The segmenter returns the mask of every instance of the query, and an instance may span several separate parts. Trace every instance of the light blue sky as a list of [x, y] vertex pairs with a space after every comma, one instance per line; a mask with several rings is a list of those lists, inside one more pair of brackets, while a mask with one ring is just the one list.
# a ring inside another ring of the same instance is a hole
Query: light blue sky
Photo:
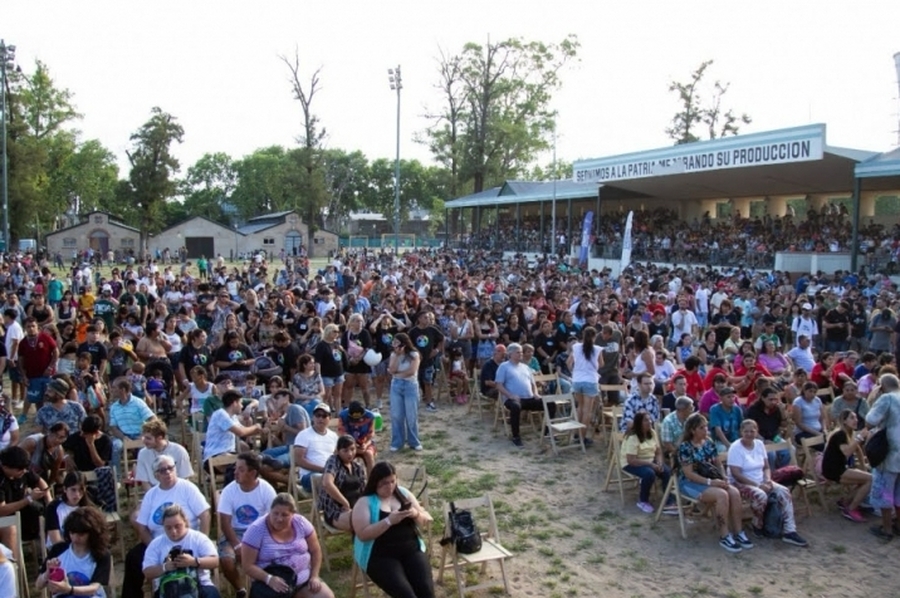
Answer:
[[703, 59], [715, 59], [709, 83], [716, 78], [732, 82], [726, 103], [755, 118], [747, 133], [824, 121], [829, 144], [881, 151], [897, 143], [898, 88], [892, 55], [900, 50], [900, 1], [855, 2], [689, 2], [566, 2], [459, 0], [454, 2], [184, 1], [127, 2], [103, 0], [80, 2], [8, 0], [3, 3], [0, 37], [18, 47], [18, 62], [30, 71], [36, 57], [47, 63], [58, 85], [70, 88], [84, 117], [79, 126], [85, 138], [96, 137], [117, 154], [124, 168], [128, 136], [146, 120], [154, 104], [177, 116], [185, 128], [185, 143], [175, 150], [185, 168], [206, 152], [225, 151], [237, 158], [270, 144], [292, 145], [301, 125], [300, 106], [291, 99], [287, 68], [277, 58], [298, 48], [306, 75], [321, 65], [322, 90], [312, 106], [329, 132], [328, 146], [361, 150], [370, 158], [394, 156], [396, 96], [389, 89], [386, 69], [401, 63], [404, 77], [401, 154], [428, 161], [428, 151], [411, 138], [429, 124], [421, 115], [437, 105], [435, 58], [439, 46], [457, 52], [465, 42], [518, 36], [551, 42], [575, 32], [581, 41], [580, 62], [568, 68], [553, 105], [560, 111], [558, 151], [560, 159], [592, 158], [670, 145], [663, 132], [678, 105], [666, 86], [671, 79], [684, 80]]

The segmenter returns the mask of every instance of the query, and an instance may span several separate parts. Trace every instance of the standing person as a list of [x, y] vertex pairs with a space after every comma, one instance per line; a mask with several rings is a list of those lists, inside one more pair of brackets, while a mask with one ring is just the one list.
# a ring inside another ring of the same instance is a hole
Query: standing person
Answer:
[[24, 387], [18, 365], [19, 346], [25, 335], [24, 330], [18, 320], [18, 314], [17, 310], [8, 308], [3, 313], [3, 320], [6, 331], [4, 340], [8, 367], [11, 384], [11, 396], [13, 403], [10, 407], [16, 406], [15, 403], [24, 399]]
[[18, 346], [18, 369], [20, 378], [27, 391], [27, 402], [23, 409], [23, 417], [27, 417], [32, 403], [38, 411], [43, 403], [43, 398], [46, 388], [50, 383], [59, 358], [59, 348], [51, 335], [40, 330], [36, 318], [29, 317], [24, 320], [24, 330], [25, 336]]
[[444, 342], [444, 334], [437, 328], [430, 324], [430, 313], [424, 310], [419, 312], [416, 319], [416, 326], [409, 331], [409, 337], [420, 354], [420, 361], [418, 371], [418, 380], [422, 393], [422, 400], [426, 403], [427, 411], [436, 411], [437, 409], [433, 400], [433, 387], [436, 368], [436, 359], [439, 355]]
[[[595, 403], [599, 395], [599, 368], [603, 367], [603, 357], [601, 348], [594, 344], [596, 336], [596, 330], [589, 326], [583, 330], [583, 341], [575, 344], [569, 354], [567, 361], [568, 368], [572, 373], [572, 389], [576, 400], [578, 412], [578, 421], [585, 425], [585, 430], [593, 430], [591, 423]], [[593, 439], [585, 437], [583, 442], [587, 445], [593, 444]]]
[[[530, 367], [522, 362], [523, 351], [522, 346], [517, 343], [513, 343], [507, 349], [508, 360], [499, 366], [495, 379], [497, 391], [504, 401], [504, 405], [509, 412], [509, 421], [512, 434], [512, 441], [515, 446], [520, 448], [524, 446], [520, 436], [520, 419], [522, 410], [531, 411], [543, 411], [543, 400], [540, 396]], [[547, 405], [549, 415], [552, 419], [555, 415], [556, 405], [552, 402]]]
[[364, 360], [365, 353], [375, 345], [368, 330], [366, 330], [364, 317], [358, 313], [354, 313], [348, 319], [346, 332], [342, 335], [341, 344], [347, 357], [347, 365], [345, 375], [345, 381], [342, 391], [342, 406], [348, 404], [353, 397], [354, 390], [359, 387], [366, 408], [370, 408], [370, 394], [369, 379], [372, 372], [371, 368]]
[[401, 450], [405, 442], [415, 450], [419, 451], [423, 448], [418, 435], [418, 419], [419, 387], [417, 378], [420, 368], [421, 356], [406, 333], [399, 333], [394, 336], [392, 343], [393, 350], [388, 367], [388, 372], [391, 377], [390, 406], [391, 416], [391, 440], [390, 451], [395, 452]]
[[343, 387], [345, 379], [344, 369], [345, 353], [339, 341], [339, 326], [335, 324], [330, 324], [324, 327], [322, 340], [315, 346], [314, 353], [315, 360], [319, 365], [322, 381], [325, 387], [324, 402], [329, 405], [332, 411], [339, 411], [341, 407]]
[[895, 374], [883, 374], [878, 381], [882, 392], [866, 416], [866, 422], [869, 427], [885, 428], [888, 439], [889, 451], [884, 461], [872, 470], [873, 477], [870, 501], [873, 507], [881, 510], [882, 525], [871, 528], [871, 532], [881, 540], [890, 540], [895, 533], [900, 533], [900, 525], [892, 522], [894, 514], [900, 506], [900, 380]]

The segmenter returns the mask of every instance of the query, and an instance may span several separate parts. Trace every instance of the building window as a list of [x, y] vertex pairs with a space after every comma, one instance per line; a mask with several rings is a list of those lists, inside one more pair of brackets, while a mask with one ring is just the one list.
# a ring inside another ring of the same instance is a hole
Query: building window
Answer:
[[63, 247], [69, 248], [73, 247], [77, 247], [77, 238], [73, 238], [69, 237], [70, 238], [63, 238]]
[[324, 242], [324, 238], [319, 237], [315, 237], [314, 239], [314, 243], [317, 244], [325, 243]]
[[274, 246], [275, 244], [275, 239], [273, 238], [264, 238], [263, 241], [263, 245], [269, 245]]
[[124, 247], [130, 247], [128, 248], [134, 247], [134, 239], [130, 238], [124, 238], [122, 239], [121, 240], [121, 246]]
[[101, 215], [95, 215], [94, 218], [94, 223], [95, 223], [99, 224], [103, 222], [103, 216]]

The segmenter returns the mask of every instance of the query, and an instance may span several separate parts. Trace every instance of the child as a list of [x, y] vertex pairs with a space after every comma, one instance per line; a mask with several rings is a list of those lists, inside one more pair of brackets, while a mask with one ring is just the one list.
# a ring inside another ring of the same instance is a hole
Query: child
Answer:
[[262, 396], [262, 391], [256, 386], [257, 376], [252, 373], [248, 373], [245, 378], [245, 382], [244, 386], [241, 390], [242, 396], [245, 399], [253, 399], [258, 401]]
[[146, 387], [145, 366], [142, 362], [137, 361], [132, 364], [129, 374], [127, 375], [132, 387], [132, 394], [137, 397], [142, 398], [146, 400]]
[[353, 399], [348, 407], [339, 412], [338, 435], [347, 434], [356, 439], [357, 457], [362, 457], [368, 473], [375, 464], [376, 448], [374, 440], [375, 430], [375, 417], [373, 412], [365, 408], [362, 402]]
[[192, 414], [203, 412], [203, 404], [207, 397], [214, 395], [215, 391], [215, 387], [208, 380], [208, 374], [206, 369], [202, 366], [193, 366], [189, 372], [191, 380], [187, 387], [177, 398], [178, 404], [183, 404], [184, 400], [190, 398], [190, 404], [188, 410], [188, 415], [192, 421], [192, 427], [198, 431], [205, 431], [205, 426], [200, 426], [194, 425], [195, 419]]
[[70, 375], [75, 374], [77, 354], [77, 345], [73, 342], [69, 342], [62, 346], [61, 355], [57, 364], [57, 373]]
[[84, 404], [84, 393], [86, 388], [83, 381], [85, 377], [96, 373], [96, 369], [92, 365], [92, 357], [91, 353], [85, 351], [77, 355], [75, 362], [75, 367], [71, 375], [81, 403]]
[[168, 396], [162, 370], [154, 368], [150, 374], [150, 378], [146, 381], [146, 389], [147, 393], [146, 400], [148, 405], [154, 411], [160, 406], [164, 407], [168, 414]]
[[455, 346], [450, 349], [450, 383], [453, 394], [455, 393], [457, 404], [465, 404], [468, 400], [468, 394], [469, 380], [465, 360], [463, 356], [462, 350], [459, 346]]
[[110, 343], [111, 347], [108, 353], [108, 358], [110, 370], [108, 380], [115, 380], [127, 374], [132, 364], [138, 361], [138, 357], [124, 340], [121, 333], [117, 330], [110, 333]]

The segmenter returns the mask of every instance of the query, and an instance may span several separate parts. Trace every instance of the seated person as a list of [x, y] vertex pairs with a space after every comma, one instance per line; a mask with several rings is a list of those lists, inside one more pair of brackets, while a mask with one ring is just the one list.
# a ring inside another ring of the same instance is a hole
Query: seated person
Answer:
[[784, 542], [805, 548], [808, 544], [797, 532], [790, 489], [772, 481], [768, 458], [763, 442], [756, 437], [757, 427], [755, 421], [749, 419], [740, 424], [740, 439], [733, 442], [728, 449], [727, 461], [730, 481], [740, 492], [741, 497], [749, 501], [752, 514], [752, 524], [757, 535], [763, 535], [764, 516], [769, 494], [775, 493], [783, 514], [781, 537]]
[[62, 493], [51, 501], [44, 510], [46, 541], [47, 548], [64, 541], [64, 533], [68, 516], [79, 507], [94, 506], [87, 495], [87, 490], [83, 475], [79, 472], [68, 472], [64, 479]]
[[[509, 359], [498, 367], [495, 380], [498, 393], [503, 399], [505, 408], [509, 411], [509, 422], [512, 434], [512, 441], [514, 445], [520, 448], [524, 446], [520, 436], [520, 418], [522, 410], [531, 411], [543, 411], [544, 403], [538, 391], [531, 368], [522, 362], [523, 352], [521, 345], [512, 342], [507, 350]], [[555, 416], [556, 403], [548, 402], [546, 408], [551, 418]]]
[[30, 471], [39, 476], [50, 485], [58, 483], [64, 470], [65, 458], [65, 452], [63, 446], [69, 435], [69, 429], [66, 423], [58, 422], [52, 426], [47, 434], [40, 433], [29, 435], [20, 442], [18, 446], [25, 450], [28, 457]]
[[623, 414], [620, 426], [620, 432], [626, 432], [631, 428], [635, 416], [639, 411], [644, 411], [649, 414], [652, 425], [655, 425], [660, 419], [660, 409], [659, 404], [656, 398], [653, 394], [655, 384], [652, 377], [649, 373], [644, 372], [637, 375], [635, 379], [637, 389], [626, 400], [623, 406]]
[[145, 401], [133, 395], [131, 382], [125, 377], [114, 380], [112, 387], [112, 394], [116, 400], [111, 403], [109, 413], [109, 432], [112, 437], [113, 449], [112, 464], [118, 471], [125, 439], [134, 440], [141, 437], [142, 425], [156, 416], [147, 405]]
[[[762, 390], [760, 394], [760, 399], [752, 403], [743, 416], [747, 419], [751, 419], [757, 423], [757, 436], [765, 443], [781, 443], [786, 436], [786, 419], [783, 406], [775, 388], [770, 386]], [[791, 463], [792, 457], [790, 449], [784, 449], [776, 452], [768, 451], [770, 469], [774, 471]]]
[[241, 541], [248, 526], [267, 513], [276, 495], [275, 491], [269, 483], [260, 477], [260, 461], [253, 452], [245, 452], [238, 456], [234, 471], [234, 480], [225, 486], [218, 501], [217, 509], [220, 519], [219, 557], [223, 573], [238, 595], [246, 595], [242, 577], [238, 569]]
[[63, 446], [71, 458], [70, 462], [77, 471], [92, 471], [96, 468], [108, 465], [112, 459], [113, 444], [109, 436], [103, 433], [101, 429], [102, 421], [98, 415], [88, 415], [82, 423], [80, 431], [69, 436], [67, 440]]
[[869, 409], [868, 403], [859, 395], [857, 382], [852, 381], [847, 381], [843, 383], [842, 394], [836, 398], [830, 407], [831, 416], [831, 420], [836, 422], [843, 411], [847, 408], [856, 415], [858, 430], [863, 430], [865, 423], [865, 418]]
[[348, 434], [356, 440], [357, 446], [356, 456], [363, 459], [367, 472], [371, 471], [376, 453], [376, 448], [374, 440], [375, 431], [374, 427], [375, 419], [374, 413], [365, 408], [362, 402], [354, 400], [350, 402], [349, 406], [339, 413], [338, 434]]
[[330, 407], [327, 403], [320, 403], [315, 406], [313, 425], [297, 434], [293, 446], [295, 462], [299, 468], [300, 480], [301, 485], [307, 492], [311, 492], [311, 474], [316, 473], [323, 473], [325, 465], [328, 459], [335, 451], [338, 435], [327, 427], [332, 413]]
[[674, 408], [663, 420], [660, 425], [659, 432], [659, 437], [663, 451], [665, 457], [670, 457], [676, 455], [678, 446], [680, 444], [685, 422], [694, 410], [694, 402], [689, 396], [680, 396], [675, 400]]
[[743, 420], [743, 414], [741, 409], [736, 403], [736, 391], [730, 387], [726, 387], [722, 392], [721, 401], [710, 409], [709, 418], [709, 424], [717, 449], [720, 453], [726, 451], [730, 445], [740, 437], [740, 427]]
[[[67, 519], [63, 541], [52, 546], [48, 552], [46, 561], [42, 567], [35, 583], [38, 590], [47, 590], [55, 597], [84, 596], [97, 597], [106, 595], [102, 588], [108, 584], [112, 566], [112, 560], [108, 548], [108, 534], [104, 515], [97, 508], [89, 506], [75, 508]], [[58, 577], [54, 570], [60, 570], [64, 574]]]
[[142, 439], [144, 446], [138, 453], [135, 475], [135, 481], [141, 484], [145, 491], [158, 483], [154, 468], [154, 463], [159, 456], [165, 455], [172, 458], [176, 469], [177, 477], [181, 479], [192, 478], [195, 474], [188, 451], [179, 444], [169, 440], [166, 423], [161, 420], [154, 418], [144, 423], [142, 427]]
[[[647, 412], [641, 411], [636, 414], [631, 428], [626, 434], [623, 444], [620, 450], [620, 466], [625, 472], [640, 478], [640, 492], [637, 507], [645, 513], [652, 513], [654, 508], [650, 501], [650, 492], [655, 482], [658, 478], [664, 491], [668, 484], [671, 473], [670, 468], [664, 463], [662, 450], [652, 426]], [[669, 504], [674, 504], [674, 496], [672, 496]]]
[[223, 454], [236, 452], [237, 448], [236, 441], [261, 432], [262, 428], [259, 424], [245, 425], [240, 421], [238, 415], [241, 411], [241, 395], [239, 391], [230, 390], [223, 395], [222, 400], [223, 407], [215, 411], [209, 420], [207, 431], [206, 442], [203, 448], [203, 459], [204, 465], [211, 458]]
[[327, 524], [340, 530], [351, 531], [351, 510], [364, 489], [366, 481], [366, 470], [354, 459], [358, 452], [358, 445], [354, 437], [346, 434], [338, 438], [335, 454], [331, 455], [326, 462], [324, 469], [321, 489], [318, 495], [317, 508], [322, 511]]
[[843, 516], [852, 521], [859, 523], [866, 521], [860, 511], [860, 505], [868, 497], [872, 484], [872, 474], [855, 466], [864, 463], [862, 447], [868, 435], [868, 430], [857, 431], [857, 414], [849, 409], [844, 409], [836, 420], [840, 426], [828, 438], [822, 461], [822, 475], [825, 479], [851, 487], [852, 494], [838, 502]]
[[494, 348], [492, 358], [486, 361], [483, 365], [480, 372], [480, 391], [482, 395], [489, 398], [496, 399], [498, 395], [495, 381], [497, 370], [501, 364], [505, 361], [507, 350], [503, 344], [497, 344]]
[[50, 495], [50, 490], [45, 480], [29, 469], [29, 455], [22, 447], [13, 446], [0, 451], [0, 499], [0, 517], [20, 513], [22, 526], [18, 529], [12, 526], [0, 529], [0, 540], [4, 545], [11, 546], [16, 545], [18, 534], [24, 543], [39, 538], [39, 519], [45, 507], [45, 501]]
[[161, 522], [164, 532], [151, 540], [147, 546], [142, 565], [144, 578], [152, 580], [155, 590], [159, 589], [160, 580], [168, 573], [179, 571], [193, 571], [198, 581], [200, 598], [221, 598], [219, 593], [211, 578], [210, 571], [219, 566], [219, 559], [213, 542], [203, 532], [191, 529], [188, 515], [180, 504], [171, 504], [163, 508], [161, 515]]

